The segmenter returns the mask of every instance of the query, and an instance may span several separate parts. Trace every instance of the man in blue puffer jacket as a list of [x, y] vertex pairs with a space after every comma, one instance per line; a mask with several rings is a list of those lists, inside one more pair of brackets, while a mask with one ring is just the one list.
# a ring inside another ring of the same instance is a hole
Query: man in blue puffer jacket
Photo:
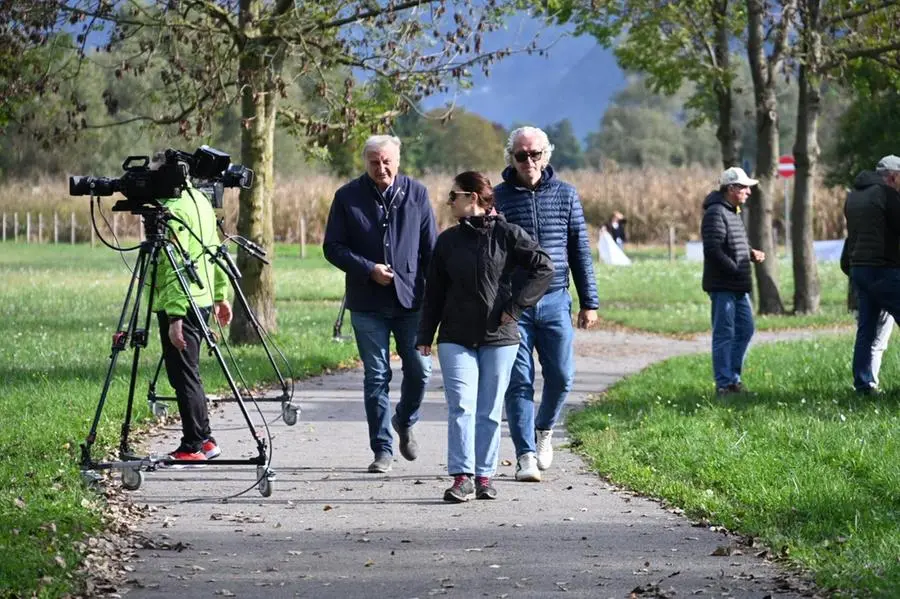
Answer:
[[[581, 201], [574, 187], [557, 179], [549, 163], [553, 148], [545, 132], [535, 127], [522, 127], [511, 132], [506, 148], [507, 167], [502, 174], [503, 182], [494, 189], [496, 209], [510, 222], [523, 228], [549, 254], [554, 266], [554, 277], [547, 292], [537, 305], [524, 311], [519, 320], [520, 346], [505, 399], [507, 418], [517, 457], [516, 480], [539, 483], [542, 471], [550, 467], [553, 457], [551, 439], [553, 427], [560, 415], [574, 379], [574, 332], [571, 315], [572, 300], [568, 291], [570, 269], [578, 292], [580, 307], [577, 320], [579, 328], [588, 328], [596, 323], [599, 303], [590, 245]], [[538, 351], [544, 382], [541, 403], [536, 416], [534, 408], [534, 348]]]

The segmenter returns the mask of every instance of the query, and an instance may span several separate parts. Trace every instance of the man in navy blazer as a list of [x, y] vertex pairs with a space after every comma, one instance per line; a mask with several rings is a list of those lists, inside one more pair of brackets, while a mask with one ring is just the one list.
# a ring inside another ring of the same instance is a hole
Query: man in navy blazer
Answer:
[[[416, 460], [418, 447], [412, 429], [416, 422], [431, 370], [431, 360], [415, 351], [415, 342], [426, 275], [437, 235], [434, 213], [425, 187], [419, 182], [398, 173], [401, 141], [395, 136], [376, 135], [366, 141], [363, 151], [366, 173], [341, 187], [335, 194], [326, 227], [323, 247], [326, 259], [345, 273], [346, 308], [351, 311], [351, 322], [364, 370], [364, 400], [374, 461], [368, 467], [368, 472], [381, 473], [390, 471], [393, 457], [392, 427], [398, 434], [400, 453], [408, 460]], [[392, 333], [402, 362], [403, 379], [395, 414], [390, 416], [389, 384], [392, 376], [390, 365], [390, 337]]]

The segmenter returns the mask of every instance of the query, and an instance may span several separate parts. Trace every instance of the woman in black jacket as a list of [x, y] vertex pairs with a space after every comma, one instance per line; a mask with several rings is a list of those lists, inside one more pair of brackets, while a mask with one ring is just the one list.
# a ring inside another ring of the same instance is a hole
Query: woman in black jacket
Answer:
[[497, 493], [490, 480], [497, 469], [502, 402], [519, 345], [517, 320], [524, 310], [536, 304], [549, 286], [553, 273], [551, 259], [522, 228], [509, 223], [493, 210], [492, 183], [481, 173], [469, 171], [456, 175], [448, 202], [459, 224], [446, 230], [438, 237], [428, 274], [417, 342], [419, 352], [429, 356], [438, 325], [437, 343], [448, 408], [448, 470], [455, 483], [443, 494], [446, 501], [463, 502], [473, 498], [494, 499]]

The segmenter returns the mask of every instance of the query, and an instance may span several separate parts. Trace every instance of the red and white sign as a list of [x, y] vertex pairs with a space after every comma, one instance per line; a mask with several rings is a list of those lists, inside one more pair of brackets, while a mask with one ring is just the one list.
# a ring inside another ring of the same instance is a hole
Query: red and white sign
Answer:
[[792, 155], [784, 155], [779, 157], [778, 166], [778, 175], [784, 178], [789, 178], [793, 176], [795, 172], [795, 161]]

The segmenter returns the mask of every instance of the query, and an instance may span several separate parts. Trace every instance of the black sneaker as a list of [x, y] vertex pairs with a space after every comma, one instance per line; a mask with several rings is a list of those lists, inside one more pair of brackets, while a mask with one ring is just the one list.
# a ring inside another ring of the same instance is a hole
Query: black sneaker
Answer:
[[492, 500], [497, 498], [497, 492], [489, 477], [483, 477], [477, 476], [475, 479], [476, 495], [476, 499]]
[[475, 497], [475, 488], [470, 476], [465, 474], [455, 476], [453, 485], [444, 492], [444, 501], [459, 503], [466, 502]]
[[399, 437], [399, 447], [401, 455], [408, 461], [412, 461], [416, 459], [418, 454], [418, 445], [411, 427], [400, 427], [398, 424], [396, 413], [391, 420], [392, 425]]

